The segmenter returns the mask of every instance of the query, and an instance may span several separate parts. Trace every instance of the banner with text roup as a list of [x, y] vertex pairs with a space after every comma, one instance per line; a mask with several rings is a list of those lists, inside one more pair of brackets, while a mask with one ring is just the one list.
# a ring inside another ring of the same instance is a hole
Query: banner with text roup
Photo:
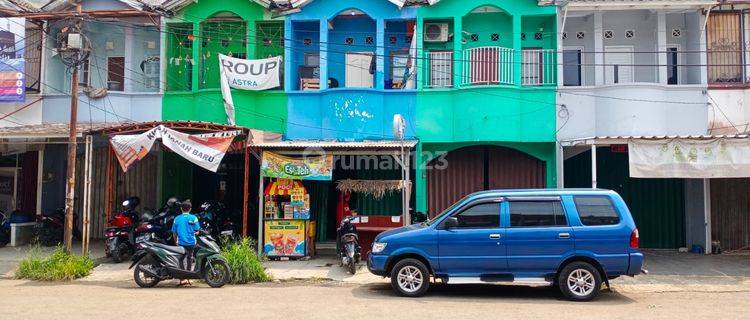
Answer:
[[231, 125], [236, 125], [235, 110], [230, 88], [246, 90], [266, 90], [275, 88], [280, 86], [280, 81], [282, 57], [280, 56], [265, 59], [251, 60], [234, 58], [219, 53], [221, 91], [227, 116], [227, 122]]
[[161, 139], [163, 145], [184, 158], [201, 167], [211, 171], [216, 172], [223, 158], [235, 137], [241, 134], [241, 130], [226, 131], [202, 134], [187, 134], [160, 125], [141, 134], [129, 135], [118, 135], [111, 137], [110, 142], [124, 173], [135, 162], [144, 158], [149, 152], [157, 139]]
[[674, 139], [670, 140], [650, 141], [633, 141], [628, 144], [629, 156], [629, 164], [630, 176], [636, 178], [723, 178], [750, 177], [750, 139], [713, 139], [709, 140], [685, 139]]

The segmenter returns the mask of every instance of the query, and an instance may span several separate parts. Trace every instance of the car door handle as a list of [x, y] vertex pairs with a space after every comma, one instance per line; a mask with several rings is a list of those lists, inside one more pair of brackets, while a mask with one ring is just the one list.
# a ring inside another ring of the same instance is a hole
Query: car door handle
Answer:
[[501, 235], [500, 237], [500, 234], [490, 234], [489, 237], [491, 239], [500, 239]]
[[566, 239], [570, 238], [570, 233], [559, 233], [558, 236], [561, 239]]

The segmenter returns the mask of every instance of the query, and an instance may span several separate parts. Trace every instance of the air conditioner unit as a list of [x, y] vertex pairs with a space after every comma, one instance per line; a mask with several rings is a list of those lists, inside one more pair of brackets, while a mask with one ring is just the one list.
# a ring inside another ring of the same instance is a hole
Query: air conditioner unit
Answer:
[[424, 42], [447, 42], [449, 37], [449, 27], [448, 23], [425, 23]]

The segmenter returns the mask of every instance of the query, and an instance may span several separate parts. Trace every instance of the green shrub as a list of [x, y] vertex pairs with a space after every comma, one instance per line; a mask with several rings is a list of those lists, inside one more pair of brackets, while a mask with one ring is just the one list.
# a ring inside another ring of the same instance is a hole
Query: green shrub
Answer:
[[58, 246], [49, 256], [44, 255], [38, 247], [32, 248], [28, 256], [20, 261], [14, 278], [44, 281], [66, 281], [88, 276], [94, 267], [94, 261], [87, 256], [79, 256], [71, 254], [65, 252], [62, 247]]
[[267, 274], [255, 250], [255, 243], [252, 239], [246, 238], [244, 239], [227, 243], [222, 247], [222, 255], [227, 259], [232, 275], [229, 283], [236, 284], [244, 284], [250, 282], [263, 282], [270, 281], [271, 277]]

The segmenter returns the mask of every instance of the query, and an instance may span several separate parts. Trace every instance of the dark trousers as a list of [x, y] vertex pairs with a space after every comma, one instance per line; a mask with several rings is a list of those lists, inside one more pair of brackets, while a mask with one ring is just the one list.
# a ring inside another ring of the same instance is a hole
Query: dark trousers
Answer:
[[183, 265], [185, 266], [184, 270], [192, 271], [192, 265], [194, 246], [183, 246], [185, 245], [181, 246], [185, 249], [185, 254], [183, 257]]

